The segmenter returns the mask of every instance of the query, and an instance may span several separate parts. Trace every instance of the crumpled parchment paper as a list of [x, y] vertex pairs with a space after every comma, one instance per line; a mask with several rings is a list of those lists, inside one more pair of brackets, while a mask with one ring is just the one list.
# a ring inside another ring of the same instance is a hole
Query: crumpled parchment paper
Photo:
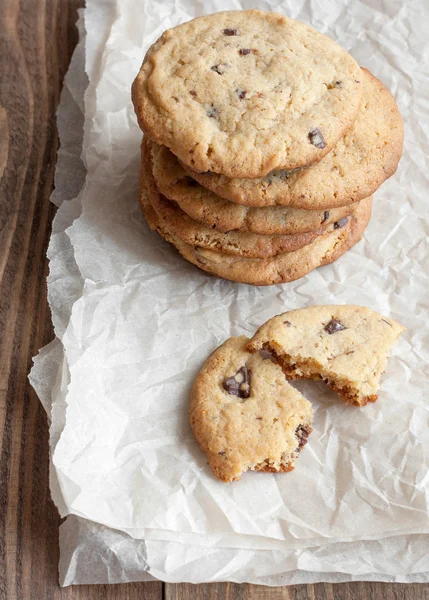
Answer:
[[[408, 534], [428, 532], [427, 475], [429, 439], [425, 392], [428, 386], [427, 359], [428, 222], [424, 207], [427, 175], [423, 168], [428, 143], [424, 135], [427, 66], [419, 58], [429, 51], [423, 28], [423, 5], [391, 3], [381, 11], [377, 3], [357, 3], [346, 9], [343, 0], [317, 9], [309, 3], [264, 3], [257, 8], [273, 8], [307, 22], [336, 39], [395, 92], [406, 126], [405, 154], [398, 173], [375, 195], [374, 214], [364, 240], [337, 263], [317, 271], [292, 284], [258, 288], [217, 280], [197, 270], [146, 228], [137, 204], [140, 137], [128, 91], [148, 45], [167, 27], [203, 13], [227, 7], [219, 1], [201, 11], [200, 4], [128, 0], [119, 4], [88, 2], [85, 17], [87, 36], [85, 54], [89, 85], [86, 90], [83, 153], [88, 176], [79, 197], [72, 199], [82, 183], [82, 171], [65, 156], [59, 158], [55, 202], [62, 205], [56, 218], [49, 252], [51, 263], [49, 294], [58, 341], [40, 356], [32, 379], [51, 415], [52, 493], [62, 515], [76, 514], [63, 525], [62, 542], [62, 580], [64, 584], [90, 581], [134, 580], [135, 566], [167, 581], [233, 580], [277, 584], [279, 575], [307, 582], [311, 570], [324, 580], [336, 570], [355, 577], [408, 576], [428, 570], [416, 555], [425, 537]], [[237, 483], [225, 486], [213, 478], [189, 431], [187, 412], [189, 388], [196, 371], [213, 348], [230, 335], [253, 332], [258, 325], [278, 312], [315, 303], [362, 303], [401, 321], [408, 329], [391, 358], [378, 403], [361, 410], [344, 406], [320, 384], [302, 382], [300, 386], [315, 405], [314, 432], [295, 472], [286, 476], [247, 474]], [[111, 529], [89, 525], [89, 519], [114, 529], [143, 560], [132, 565], [120, 558], [122, 578], [114, 571], [88, 570], [81, 576], [85, 545]], [[83, 108], [77, 97], [87, 84], [77, 64], [83, 57], [83, 42], [77, 51], [67, 84], [72, 98], [63, 97], [58, 121], [65, 124], [60, 137], [76, 144], [67, 131], [70, 103]], [[70, 543], [73, 523], [83, 534]], [[249, 8], [251, 3], [241, 2], [227, 8]], [[380, 563], [380, 544], [389, 551]], [[345, 559], [356, 555], [357, 547], [364, 561]]]

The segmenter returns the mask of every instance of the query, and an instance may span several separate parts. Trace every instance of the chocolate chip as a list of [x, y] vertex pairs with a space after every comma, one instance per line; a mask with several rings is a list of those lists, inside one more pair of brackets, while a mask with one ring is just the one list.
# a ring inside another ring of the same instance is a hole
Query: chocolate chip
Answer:
[[223, 381], [223, 387], [230, 395], [234, 395], [240, 398], [245, 399], [250, 396], [250, 373], [246, 366], [242, 366], [233, 376], [228, 378]]
[[340, 80], [338, 80], [332, 83], [333, 84], [328, 84], [327, 87], [329, 89], [338, 88], [342, 88], [343, 86], [343, 82]]
[[234, 91], [238, 94], [239, 99], [245, 99], [247, 92], [238, 88]]
[[333, 319], [326, 325], [325, 325], [324, 329], [328, 334], [332, 334], [346, 329], [346, 327], [339, 321], [335, 319]]
[[183, 183], [188, 185], [194, 187], [198, 184], [197, 183], [194, 179], [189, 176], [186, 175], [175, 182], [176, 183]]
[[309, 140], [311, 144], [320, 149], [322, 149], [326, 146], [322, 133], [319, 128], [315, 128], [309, 132], [308, 135]]
[[223, 75], [229, 66], [226, 64], [219, 64], [217, 65], [213, 65], [211, 68], [212, 71], [214, 71], [220, 75]]
[[334, 223], [334, 229], [338, 229], [344, 227], [348, 222], [348, 217], [345, 217]]
[[256, 49], [242, 48], [239, 50], [239, 54], [242, 56], [244, 56], [250, 54], [250, 53], [255, 54], [257, 53], [257, 51]]
[[390, 322], [383, 318], [380, 320], [386, 323], [391, 327], [392, 327], [392, 326]]
[[218, 452], [218, 455], [222, 455], [221, 456], [225, 455], [226, 452], [225, 451], [222, 451]]
[[298, 441], [298, 446], [297, 451], [299, 451], [306, 445], [308, 441], [308, 437], [310, 434], [312, 430], [309, 426], [299, 425], [295, 431], [295, 436], [297, 437]]
[[355, 80], [356, 83], [361, 83], [360, 80]]
[[263, 420], [263, 418], [261, 417], [256, 417], [256, 420]]
[[330, 215], [330, 212], [328, 211], [324, 211], [323, 220], [322, 219], [322, 224], [327, 221]]
[[289, 321], [288, 320], [284, 321], [284, 323], [287, 327], [291, 327], [292, 325], [293, 324]]
[[217, 118], [218, 114], [217, 110], [212, 104], [207, 110], [207, 116], [211, 118]]
[[190, 90], [190, 92], [189, 92], [191, 96], [196, 97], [197, 95], [195, 91], [196, 90]]
[[223, 30], [223, 34], [227, 36], [235, 36], [239, 34], [238, 30], [237, 29], [233, 29], [227, 28]]

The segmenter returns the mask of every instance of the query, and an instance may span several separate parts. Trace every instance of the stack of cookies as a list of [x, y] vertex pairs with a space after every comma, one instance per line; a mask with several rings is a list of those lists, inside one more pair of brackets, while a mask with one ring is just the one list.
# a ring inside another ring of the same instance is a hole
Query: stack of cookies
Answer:
[[296, 280], [319, 266], [333, 262], [360, 240], [370, 219], [373, 193], [396, 169], [402, 152], [403, 126], [395, 101], [385, 86], [328, 37], [282, 15], [251, 10], [224, 12], [202, 17], [166, 31], [149, 50], [133, 86], [133, 100], [139, 123], [145, 134], [142, 149], [141, 204], [150, 226], [176, 247], [185, 258], [207, 272], [232, 280], [260, 286]]

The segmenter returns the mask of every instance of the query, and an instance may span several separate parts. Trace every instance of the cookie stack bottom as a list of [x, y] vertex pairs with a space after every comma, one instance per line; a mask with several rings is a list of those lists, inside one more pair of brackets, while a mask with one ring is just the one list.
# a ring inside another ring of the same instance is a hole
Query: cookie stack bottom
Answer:
[[[173, 204], [163, 197], [156, 187], [148, 158], [147, 143], [142, 144], [142, 172], [140, 198], [142, 209], [151, 228], [156, 231], [167, 241], [173, 244], [185, 259], [207, 272], [229, 280], [261, 286], [292, 281], [300, 278], [316, 268], [334, 261], [361, 239], [371, 215], [372, 198], [365, 199], [359, 203], [349, 218], [344, 218], [341, 223], [335, 223], [323, 232], [310, 232], [299, 235], [270, 235], [247, 234], [236, 232], [225, 233], [215, 232], [194, 221], [182, 211], [178, 212]], [[286, 247], [290, 251], [281, 251]], [[246, 253], [255, 255], [249, 257]]]

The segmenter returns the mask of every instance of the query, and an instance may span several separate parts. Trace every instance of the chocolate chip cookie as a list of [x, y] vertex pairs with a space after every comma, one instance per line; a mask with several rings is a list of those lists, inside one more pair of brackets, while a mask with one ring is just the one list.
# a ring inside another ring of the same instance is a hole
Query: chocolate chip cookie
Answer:
[[238, 257], [188, 244], [178, 237], [170, 233], [161, 222], [157, 214], [150, 203], [145, 179], [142, 178], [141, 185], [140, 202], [144, 213], [151, 228], [156, 231], [167, 241], [173, 244], [183, 257], [203, 270], [207, 272], [229, 280], [261, 286], [289, 282], [302, 277], [317, 267], [333, 262], [360, 240], [371, 216], [372, 197], [362, 201], [351, 219], [345, 225], [327, 234], [318, 236], [315, 241], [299, 250], [264, 259]]
[[237, 481], [245, 471], [287, 472], [293, 470], [295, 462], [306, 443], [311, 432], [312, 406], [301, 394], [287, 382], [281, 368], [269, 358], [263, 358], [259, 353], [251, 354], [245, 349], [249, 339], [243, 336], [229, 339], [210, 355], [196, 378], [191, 392], [190, 423], [196, 440], [207, 457], [214, 474], [224, 482]]
[[264, 349], [271, 352], [275, 359], [282, 367], [288, 379], [306, 378], [323, 380], [348, 403], [363, 406], [377, 399], [381, 377], [385, 369], [392, 346], [404, 329], [400, 324], [365, 307], [343, 305], [316, 306], [290, 311], [274, 317], [261, 326], [248, 345], [249, 351], [254, 352]]
[[226, 254], [252, 258], [264, 258], [298, 250], [314, 241], [318, 236], [346, 226], [349, 218], [345, 217], [327, 227], [312, 232], [288, 235], [261, 235], [248, 232], [234, 231], [223, 233], [215, 229], [209, 228], [193, 220], [176, 204], [168, 200], [159, 193], [156, 187], [151, 168], [149, 152], [145, 143], [142, 143], [142, 172], [146, 182], [149, 195], [149, 200], [157, 214], [161, 227], [190, 245], [213, 250]]
[[282, 234], [287, 235], [326, 230], [329, 226], [347, 217], [356, 210], [358, 203], [350, 204], [346, 206], [327, 210], [304, 210], [286, 206], [258, 207], [249, 207], [225, 200], [210, 190], [203, 187], [184, 170], [178, 160], [166, 146], [160, 146], [147, 138], [146, 142], [150, 151], [153, 175], [158, 189], [162, 195], [177, 203], [184, 212], [194, 220], [210, 228], [223, 233], [238, 230], [264, 235]]
[[332, 40], [303, 24], [276, 13], [249, 10], [216, 13], [198, 18], [166, 31], [149, 50], [133, 86], [132, 96], [140, 127], [157, 143], [165, 145], [187, 165], [196, 171], [220, 173], [229, 177], [263, 177], [274, 169], [294, 169], [318, 161], [332, 149], [352, 125], [357, 115], [362, 95], [361, 71], [355, 60]]
[[369, 196], [387, 179], [394, 174], [401, 156], [404, 132], [402, 120], [394, 99], [386, 87], [366, 69], [362, 69], [360, 76], [363, 84], [363, 98], [361, 108], [351, 129], [329, 154], [319, 162], [307, 168], [293, 171], [274, 171], [264, 178], [256, 179], [233, 179], [213, 173], [198, 173], [183, 164], [190, 177], [220, 196], [233, 202], [249, 206], [267, 207], [277, 205], [298, 207], [302, 209], [313, 210], [343, 206]]

